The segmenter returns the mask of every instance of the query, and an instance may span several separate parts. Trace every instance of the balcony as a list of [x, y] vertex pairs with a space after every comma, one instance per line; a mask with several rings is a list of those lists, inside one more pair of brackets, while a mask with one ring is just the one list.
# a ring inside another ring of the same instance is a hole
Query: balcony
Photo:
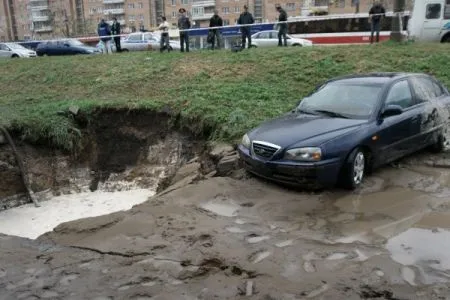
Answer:
[[192, 3], [192, 7], [215, 7], [216, 5], [216, 1], [214, 0], [208, 0], [204, 1], [193, 1]]
[[47, 21], [49, 20], [49, 16], [32, 16], [32, 21], [34, 22]]
[[121, 4], [125, 2], [125, 0], [103, 0], [103, 3], [106, 4]]
[[198, 15], [192, 15], [192, 19], [193, 21], [208, 20], [215, 14], [212, 13], [204, 13], [206, 14]]
[[34, 6], [30, 6], [30, 9], [33, 11], [38, 11], [49, 10], [49, 6], [47, 5], [38, 5]]
[[53, 30], [52, 26], [45, 26], [43, 27], [35, 28], [34, 31], [38, 33], [51, 32]]
[[120, 9], [105, 9], [104, 11], [104, 15], [120, 15], [125, 14], [125, 10], [122, 8], [118, 8]]

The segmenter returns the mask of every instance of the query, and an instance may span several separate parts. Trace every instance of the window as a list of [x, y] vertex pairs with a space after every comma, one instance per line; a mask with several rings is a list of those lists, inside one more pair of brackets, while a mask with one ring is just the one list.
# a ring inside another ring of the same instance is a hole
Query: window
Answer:
[[141, 9], [143, 8], [143, 3], [141, 2], [138, 3], [138, 8]]
[[0, 44], [0, 50], [7, 51], [9, 51], [9, 49], [6, 45], [2, 44]]
[[424, 102], [429, 101], [435, 98], [442, 96], [444, 92], [440, 86], [432, 80], [428, 78], [424, 77], [414, 77], [411, 79], [413, 86], [413, 87], [415, 94], [419, 101]]
[[264, 32], [260, 33], [260, 34], [258, 38], [261, 39], [270, 39], [270, 33], [268, 32]]
[[134, 21], [135, 20], [135, 16], [133, 15], [129, 15], [129, 21]]
[[189, 0], [183, 0], [181, 1], [183, 5], [188, 5], [189, 4]]
[[241, 7], [237, 6], [235, 8], [235, 13], [240, 13], [240, 8]]
[[335, 7], [338, 8], [345, 8], [345, 0], [336, 0], [335, 3]]
[[171, 0], [171, 4], [172, 6], [176, 6], [176, 0]]
[[391, 88], [386, 99], [385, 105], [398, 105], [405, 109], [413, 105], [413, 101], [411, 91], [408, 82], [405, 80], [402, 81], [394, 84]]
[[223, 7], [222, 10], [223, 15], [224, 14], [228, 14], [229, 12], [229, 8], [227, 7]]
[[439, 19], [441, 15], [441, 4], [428, 4], [426, 7], [426, 19]]
[[130, 35], [127, 40], [130, 41], [140, 41], [142, 39], [141, 34], [133, 34], [135, 35]]
[[229, 20], [223, 20], [223, 25], [226, 26], [230, 24]]
[[444, 19], [450, 19], [450, 0], [446, 0], [446, 4], [444, 8]]
[[287, 3], [286, 6], [286, 10], [290, 11], [294, 11], [295, 9], [295, 3]]
[[193, 7], [192, 10], [192, 15], [195, 16], [203, 16], [204, 14], [204, 7]]
[[315, 0], [314, 2], [314, 6], [328, 6], [329, 2], [329, 0]]
[[134, 9], [135, 8], [134, 3], [129, 3], [128, 6], [129, 9]]
[[140, 21], [144, 21], [144, 16], [143, 15], [139, 15], [139, 19]]
[[172, 18], [176, 18], [177, 17], [177, 13], [178, 12], [174, 11], [172, 13]]

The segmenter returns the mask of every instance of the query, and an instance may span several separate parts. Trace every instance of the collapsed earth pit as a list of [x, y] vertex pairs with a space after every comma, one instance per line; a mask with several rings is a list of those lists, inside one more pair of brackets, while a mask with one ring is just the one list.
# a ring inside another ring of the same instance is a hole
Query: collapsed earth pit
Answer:
[[[211, 173], [215, 167], [206, 150], [206, 145], [201, 136], [193, 134], [191, 130], [184, 128], [175, 130], [173, 124], [173, 116], [165, 113], [137, 110], [101, 110], [92, 114], [88, 122], [79, 118], [77, 126], [81, 127], [82, 137], [79, 150], [69, 153], [50, 147], [43, 142], [32, 144], [19, 140], [17, 132], [12, 133], [15, 140], [17, 150], [22, 158], [29, 180], [31, 188], [36, 194], [43, 207], [37, 208], [31, 205], [22, 206], [20, 212], [24, 214], [27, 210], [36, 218], [48, 219], [53, 217], [56, 225], [62, 222], [109, 213], [119, 210], [128, 209], [135, 205], [143, 202], [156, 193], [175, 183], [188, 177], [192, 180], [203, 174]], [[0, 211], [30, 203], [11, 147], [4, 140], [0, 145]], [[43, 233], [44, 228], [34, 228], [25, 236], [33, 238]], [[21, 229], [14, 226], [10, 231], [3, 229], [4, 233], [21, 235]], [[176, 172], [184, 165], [188, 166], [180, 173]], [[8, 221], [3, 215], [2, 222]], [[54, 226], [46, 228], [52, 230]]]

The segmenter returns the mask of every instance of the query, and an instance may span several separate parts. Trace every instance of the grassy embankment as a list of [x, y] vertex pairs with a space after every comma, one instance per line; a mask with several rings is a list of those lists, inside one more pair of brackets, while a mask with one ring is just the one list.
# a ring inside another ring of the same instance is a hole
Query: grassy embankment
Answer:
[[171, 53], [131, 53], [109, 56], [50, 57], [34, 59], [0, 60], [0, 124], [12, 129], [18, 129], [27, 140], [48, 139], [56, 146], [71, 149], [79, 137], [78, 132], [69, 118], [56, 114], [74, 105], [87, 113], [102, 107], [158, 109], [169, 106], [173, 111], [181, 113], [182, 121], [194, 120], [199, 131], [205, 124], [213, 129], [213, 139], [236, 140], [247, 130], [264, 120], [286, 112], [318, 83], [331, 77], [344, 74], [374, 71], [406, 71], [431, 73], [450, 87], [450, 45], [388, 45], [360, 46], [272, 49], [254, 49], [240, 53], [223, 52]]

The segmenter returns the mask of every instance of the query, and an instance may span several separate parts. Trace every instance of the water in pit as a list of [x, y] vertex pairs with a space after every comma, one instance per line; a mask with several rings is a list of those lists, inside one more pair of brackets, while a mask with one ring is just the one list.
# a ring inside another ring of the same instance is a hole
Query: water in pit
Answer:
[[110, 192], [104, 192], [100, 191], [57, 196], [45, 201], [41, 202], [41, 207], [36, 208], [33, 204], [29, 204], [0, 212], [0, 233], [34, 239], [47, 232], [51, 231], [57, 226], [62, 223], [79, 219], [104, 215], [119, 211], [131, 209], [135, 205], [145, 202], [150, 197], [154, 195], [154, 191], [146, 189], [137, 189], [133, 190]]

